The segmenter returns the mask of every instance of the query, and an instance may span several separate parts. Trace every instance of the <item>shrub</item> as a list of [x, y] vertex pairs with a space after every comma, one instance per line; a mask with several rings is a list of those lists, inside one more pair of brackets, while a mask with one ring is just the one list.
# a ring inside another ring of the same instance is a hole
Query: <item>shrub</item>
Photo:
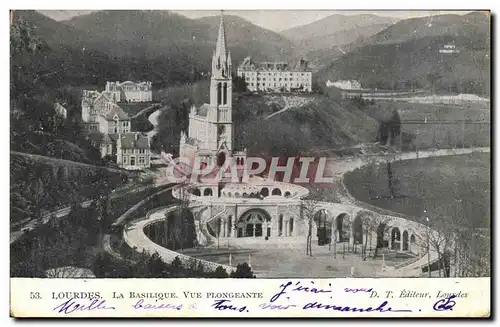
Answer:
[[230, 277], [233, 278], [256, 278], [256, 276], [254, 275], [252, 270], [250, 266], [245, 262], [246, 263], [238, 264], [236, 270], [236, 271], [231, 272]]

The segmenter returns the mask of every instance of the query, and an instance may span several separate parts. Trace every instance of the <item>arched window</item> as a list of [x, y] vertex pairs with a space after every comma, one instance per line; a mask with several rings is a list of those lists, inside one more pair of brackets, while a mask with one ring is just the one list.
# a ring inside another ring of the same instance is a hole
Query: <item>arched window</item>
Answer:
[[272, 190], [272, 195], [276, 195], [281, 196], [281, 194], [282, 194], [280, 189], [276, 188]]
[[213, 195], [212, 190], [213, 189], [207, 188], [204, 190], [204, 196], [211, 196]]
[[220, 105], [221, 103], [221, 90], [222, 92], [221, 87], [222, 89], [221, 83], [218, 83], [217, 86], [217, 104]]
[[226, 105], [227, 103], [227, 83], [224, 83], [223, 86], [223, 104]]

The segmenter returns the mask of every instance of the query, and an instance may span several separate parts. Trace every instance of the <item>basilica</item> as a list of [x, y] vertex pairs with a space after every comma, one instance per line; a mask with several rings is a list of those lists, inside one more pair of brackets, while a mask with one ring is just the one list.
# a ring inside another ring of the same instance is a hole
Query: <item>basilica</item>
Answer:
[[179, 156], [183, 158], [188, 158], [190, 162], [201, 162], [204, 166], [217, 167], [228, 166], [229, 163], [238, 167], [243, 167], [246, 160], [246, 151], [237, 151], [233, 150], [232, 94], [232, 78], [231, 74], [232, 68], [231, 55], [226, 46], [226, 36], [223, 16], [221, 16], [217, 42], [212, 59], [212, 70], [210, 88], [210, 103], [205, 103], [200, 108], [192, 107], [189, 116], [189, 124], [188, 133], [181, 132]]

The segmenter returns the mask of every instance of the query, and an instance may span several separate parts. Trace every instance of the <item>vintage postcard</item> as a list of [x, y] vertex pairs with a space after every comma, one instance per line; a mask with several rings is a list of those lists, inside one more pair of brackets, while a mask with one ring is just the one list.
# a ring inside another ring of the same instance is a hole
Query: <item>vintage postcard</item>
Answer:
[[491, 13], [487, 11], [306, 11], [268, 10], [10, 10], [10, 311], [12, 317], [409, 317], [491, 317], [491, 236]]

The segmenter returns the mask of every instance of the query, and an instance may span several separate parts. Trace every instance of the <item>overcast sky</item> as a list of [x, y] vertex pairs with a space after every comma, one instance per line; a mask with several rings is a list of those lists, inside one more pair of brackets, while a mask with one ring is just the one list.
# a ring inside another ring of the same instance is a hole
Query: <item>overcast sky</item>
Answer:
[[[470, 11], [352, 11], [310, 10], [227, 10], [225, 14], [239, 16], [257, 25], [277, 32], [297, 26], [309, 24], [315, 21], [334, 14], [352, 15], [359, 14], [374, 14], [402, 19], [440, 14], [464, 14]], [[54, 19], [59, 20], [67, 19], [77, 15], [89, 13], [91, 11], [85, 10], [40, 10], [40, 12]], [[220, 11], [214, 10], [186, 10], [182, 11], [174, 10], [173, 11], [193, 19], [207, 16], [220, 15]]]

